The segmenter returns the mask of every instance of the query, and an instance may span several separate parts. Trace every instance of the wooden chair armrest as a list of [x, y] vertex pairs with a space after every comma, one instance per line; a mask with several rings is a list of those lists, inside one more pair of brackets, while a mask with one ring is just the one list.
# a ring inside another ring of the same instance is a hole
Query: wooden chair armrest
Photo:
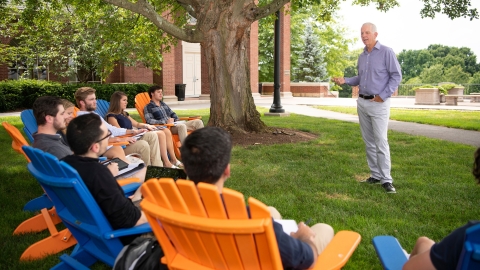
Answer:
[[118, 179], [117, 181], [120, 186], [122, 186], [132, 183], [139, 183], [141, 182], [139, 178], [126, 178], [124, 179]]
[[153, 126], [165, 126], [169, 128], [175, 125], [173, 124], [156, 124]]
[[129, 142], [125, 142], [127, 141], [123, 142], [117, 142], [109, 143], [109, 145], [114, 146], [124, 146], [129, 145]]
[[396, 238], [392, 236], [375, 236], [372, 240], [374, 246], [377, 254], [384, 268], [390, 270], [401, 270], [403, 266], [408, 260], [400, 244]]
[[350, 231], [339, 231], [319, 256], [316, 265], [311, 269], [341, 269], [347, 262], [357, 247], [360, 242], [361, 238], [360, 234], [356, 232]]
[[184, 120], [186, 121], [198, 119], [202, 119], [202, 116], [190, 116], [186, 117], [179, 117], [179, 120]]

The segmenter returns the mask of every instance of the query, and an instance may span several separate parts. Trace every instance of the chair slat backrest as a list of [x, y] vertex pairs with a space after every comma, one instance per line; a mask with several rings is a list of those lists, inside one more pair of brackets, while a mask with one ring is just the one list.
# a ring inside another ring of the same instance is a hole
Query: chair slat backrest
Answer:
[[70, 230], [80, 246], [93, 256], [107, 264], [112, 266], [123, 245], [118, 238], [110, 239], [103, 237], [106, 233], [113, 231], [110, 225], [100, 208], [76, 171], [66, 163], [58, 160], [55, 156], [37, 149], [27, 146], [22, 148], [31, 161], [27, 166], [32, 175], [36, 178], [56, 207], [57, 213], [67, 228]]
[[146, 123], [146, 121], [144, 115], [144, 108], [150, 101], [150, 97], [147, 91], [142, 93], [140, 93], [135, 96], [135, 108], [136, 108], [139, 115], [144, 123]]
[[38, 129], [37, 123], [35, 118], [33, 114], [33, 110], [32, 109], [29, 109], [22, 111], [20, 115], [24, 126], [23, 130], [27, 137], [31, 144], [34, 142], [33, 135]]
[[466, 235], [464, 245], [460, 259], [458, 264], [457, 269], [463, 270], [467, 270], [480, 269], [480, 223], [471, 227], [466, 230]]
[[102, 99], [98, 99], [96, 100], [97, 104], [97, 107], [95, 111], [100, 117], [105, 118], [106, 115], [108, 111], [110, 103], [107, 101]]
[[7, 122], [3, 122], [2, 124], [5, 129], [12, 139], [12, 148], [17, 152], [21, 154], [26, 158], [28, 162], [30, 162], [29, 158], [27, 156], [24, 151], [23, 152], [22, 146], [26, 145], [27, 146], [29, 145], [21, 133], [16, 127], [12, 125]]
[[74, 107], [73, 116], [74, 117], [76, 117], [78, 113], [80, 110], [78, 107]]
[[[171, 269], [191, 269], [195, 267], [199, 269], [282, 269], [282, 265], [270, 215], [265, 205], [258, 201], [249, 199], [249, 203], [253, 203], [254, 214], [249, 218], [247, 208], [242, 194], [225, 188], [220, 196], [217, 187], [209, 184], [201, 183], [195, 186], [192, 181], [167, 179], [163, 178], [157, 181], [153, 180], [147, 181], [142, 187], [144, 198], [141, 205], [149, 221], [151, 226], [165, 253], [165, 261]], [[258, 245], [257, 240], [270, 242]], [[266, 253], [261, 249], [269, 249]]]

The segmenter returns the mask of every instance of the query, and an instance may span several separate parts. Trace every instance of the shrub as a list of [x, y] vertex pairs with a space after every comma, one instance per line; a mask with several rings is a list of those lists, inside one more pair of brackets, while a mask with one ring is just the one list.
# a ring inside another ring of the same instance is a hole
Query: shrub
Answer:
[[104, 99], [109, 101], [112, 94], [116, 91], [121, 91], [126, 93], [129, 98], [128, 107], [134, 107], [134, 98], [136, 94], [148, 91], [149, 84], [62, 84], [54, 82], [35, 80], [6, 80], [0, 82], [0, 96], [2, 97], [0, 100], [0, 112], [3, 112], [28, 108], [32, 107], [33, 103], [38, 97], [48, 95], [62, 97], [75, 103], [74, 94], [79, 87], [88, 86], [96, 89], [96, 95], [97, 99]]
[[421, 88], [431, 88], [431, 89], [435, 88], [439, 89], [439, 92], [445, 94], [449, 93], [447, 92], [449, 91], [445, 89], [443, 85], [441, 86], [424, 85], [420, 85], [422, 86], [413, 87], [415, 88], [411, 89], [415, 91]]

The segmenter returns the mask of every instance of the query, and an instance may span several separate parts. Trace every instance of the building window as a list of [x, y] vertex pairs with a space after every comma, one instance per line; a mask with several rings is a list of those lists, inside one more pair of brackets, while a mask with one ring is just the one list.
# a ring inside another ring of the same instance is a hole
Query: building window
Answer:
[[27, 57], [17, 56], [15, 60], [12, 62], [8, 68], [8, 79], [14, 80], [23, 79], [31, 79], [44, 80], [48, 80], [48, 68], [42, 64], [42, 60], [38, 57], [31, 59], [27, 59]]

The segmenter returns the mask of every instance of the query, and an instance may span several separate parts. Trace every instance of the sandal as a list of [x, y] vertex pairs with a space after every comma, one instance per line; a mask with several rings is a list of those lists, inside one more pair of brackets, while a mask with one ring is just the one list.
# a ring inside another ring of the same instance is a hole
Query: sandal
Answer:
[[178, 167], [183, 167], [184, 166], [182, 162], [178, 160], [177, 161], [174, 165]]

